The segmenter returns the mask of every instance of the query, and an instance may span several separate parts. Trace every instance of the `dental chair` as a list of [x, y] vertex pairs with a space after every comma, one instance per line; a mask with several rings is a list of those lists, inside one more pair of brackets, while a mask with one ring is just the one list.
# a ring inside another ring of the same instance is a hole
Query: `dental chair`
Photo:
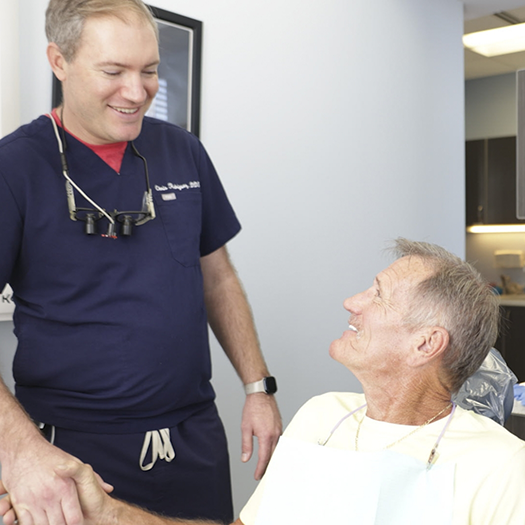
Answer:
[[514, 401], [513, 387], [517, 382], [517, 378], [507, 365], [500, 353], [494, 348], [492, 348], [478, 371], [467, 380], [452, 399], [455, 403], [463, 408], [486, 416], [503, 425], [512, 412]]

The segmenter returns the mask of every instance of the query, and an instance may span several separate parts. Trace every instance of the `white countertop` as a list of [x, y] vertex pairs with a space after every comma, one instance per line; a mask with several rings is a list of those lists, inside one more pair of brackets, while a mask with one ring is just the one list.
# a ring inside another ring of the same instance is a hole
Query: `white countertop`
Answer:
[[525, 294], [519, 294], [515, 295], [501, 295], [499, 296], [500, 302], [500, 304], [507, 306], [525, 306]]

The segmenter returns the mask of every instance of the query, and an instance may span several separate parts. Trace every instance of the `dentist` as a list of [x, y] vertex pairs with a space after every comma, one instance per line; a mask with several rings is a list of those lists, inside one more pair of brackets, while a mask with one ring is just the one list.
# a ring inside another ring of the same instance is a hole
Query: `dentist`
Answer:
[[276, 388], [260, 350], [248, 303], [225, 246], [241, 228], [211, 161], [198, 139], [175, 125], [144, 117], [158, 89], [158, 27], [142, 0], [50, 0], [46, 14], [47, 58], [63, 88], [62, 105], [0, 140], [0, 289], [8, 282], [14, 291], [17, 348], [13, 366], [17, 399], [0, 383], [0, 458], [3, 480], [21, 523], [75, 525], [83, 521], [74, 479], [57, 475], [55, 469], [65, 462], [88, 463], [114, 488], [117, 497], [166, 515], [190, 518], [200, 516], [228, 523], [233, 517], [226, 436], [214, 402], [208, 336], [208, 322], [246, 388], [242, 425], [242, 460], [250, 459], [254, 435], [260, 442], [255, 478], [261, 477], [282, 429], [274, 395]]

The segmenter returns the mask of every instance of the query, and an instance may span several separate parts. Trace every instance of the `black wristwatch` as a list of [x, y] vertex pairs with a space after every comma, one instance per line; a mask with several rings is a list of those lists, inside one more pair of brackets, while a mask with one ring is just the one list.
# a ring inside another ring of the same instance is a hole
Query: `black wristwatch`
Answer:
[[247, 384], [244, 387], [246, 394], [260, 393], [271, 394], [275, 394], [277, 391], [277, 386], [276, 379], [272, 376], [268, 376], [258, 381]]

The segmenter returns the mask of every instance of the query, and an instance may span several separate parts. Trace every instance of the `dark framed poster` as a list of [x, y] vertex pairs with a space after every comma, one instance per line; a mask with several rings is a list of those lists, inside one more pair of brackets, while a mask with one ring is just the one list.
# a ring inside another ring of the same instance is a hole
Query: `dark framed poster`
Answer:
[[[176, 124], [199, 136], [200, 130], [201, 55], [202, 51], [202, 22], [155, 7], [149, 6], [156, 21], [159, 29], [160, 64], [159, 69], [159, 90], [146, 115]], [[61, 84], [53, 74], [53, 107], [60, 105], [62, 97]]]

